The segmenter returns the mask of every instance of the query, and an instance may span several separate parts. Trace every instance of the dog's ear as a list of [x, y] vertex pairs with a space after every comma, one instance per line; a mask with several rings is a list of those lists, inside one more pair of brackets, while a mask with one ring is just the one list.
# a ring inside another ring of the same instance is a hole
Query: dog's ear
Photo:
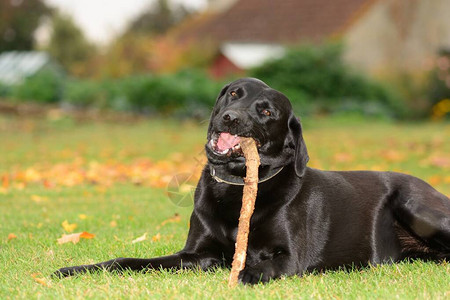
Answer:
[[217, 103], [217, 102], [226, 92], [231, 83], [230, 83], [226, 85], [221, 89], [221, 90], [217, 98], [216, 99], [216, 105]]
[[289, 134], [290, 134], [295, 146], [295, 152], [294, 156], [295, 170], [297, 177], [303, 177], [306, 170], [306, 166], [309, 160], [307, 149], [302, 134], [302, 128], [300, 122], [294, 114], [292, 113], [288, 120]]
[[224, 96], [227, 90], [231, 83], [230, 83], [226, 85], [221, 89], [221, 90], [219, 94], [216, 99], [214, 108], [213, 109], [211, 113], [210, 121], [208, 129], [208, 131], [209, 133], [212, 127], [212, 122], [211, 122], [213, 117], [215, 116], [216, 112], [216, 107], [218, 100]]

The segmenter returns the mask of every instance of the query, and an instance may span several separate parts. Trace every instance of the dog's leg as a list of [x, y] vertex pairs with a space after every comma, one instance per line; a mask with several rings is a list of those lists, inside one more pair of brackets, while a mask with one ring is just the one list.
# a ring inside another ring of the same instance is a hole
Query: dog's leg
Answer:
[[61, 268], [53, 274], [58, 277], [64, 277], [74, 275], [80, 273], [84, 273], [88, 271], [104, 270], [111, 271], [122, 271], [126, 270], [141, 271], [164, 269], [171, 269], [194, 268], [198, 267], [204, 270], [217, 266], [223, 263], [221, 259], [208, 254], [201, 254], [180, 252], [172, 255], [155, 258], [146, 259], [134, 258], [119, 258], [91, 265], [84, 265]]
[[284, 275], [291, 276], [299, 273], [297, 268], [298, 264], [294, 262], [293, 258], [287, 254], [281, 254], [276, 257], [272, 259], [263, 260], [255, 264], [250, 266], [246, 265], [246, 267], [240, 272], [239, 277], [239, 281], [245, 284], [256, 284], [260, 282], [263, 283], [269, 282], [271, 279], [275, 279], [279, 278]]
[[450, 202], [449, 198], [435, 190], [435, 189], [423, 181], [417, 178], [409, 177], [411, 179], [402, 184], [400, 189], [395, 193], [393, 201], [394, 213], [398, 222], [408, 228], [411, 232], [422, 240], [433, 249], [441, 253], [443, 258], [450, 258]]

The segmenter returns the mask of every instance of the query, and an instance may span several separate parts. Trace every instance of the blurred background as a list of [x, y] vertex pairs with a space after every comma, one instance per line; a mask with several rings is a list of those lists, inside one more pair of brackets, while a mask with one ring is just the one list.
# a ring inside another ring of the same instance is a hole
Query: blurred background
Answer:
[[[126, 281], [120, 276], [91, 275], [93, 280], [67, 280], [55, 282], [48, 276], [58, 268], [119, 257], [152, 257], [174, 253], [183, 247], [187, 235], [195, 188], [205, 163], [204, 148], [209, 117], [219, 91], [226, 83], [244, 76], [257, 77], [288, 96], [301, 120], [309, 155], [308, 167], [329, 170], [363, 170], [403, 172], [419, 177], [450, 197], [450, 0], [62, 0], [0, 0], [0, 245], [3, 269], [0, 278], [0, 299], [44, 299], [84, 297], [127, 298], [157, 297], [164, 298], [216, 298], [230, 293], [222, 288], [228, 271], [200, 274], [193, 272], [157, 275], [137, 274]], [[413, 263], [364, 270], [347, 280], [347, 271], [302, 279], [294, 278], [268, 289], [255, 290], [258, 298], [292, 298], [293, 294], [320, 298], [359, 298], [369, 295], [378, 298], [439, 299], [449, 295], [449, 265]], [[96, 238], [60, 245], [58, 238], [76, 232], [93, 234]], [[334, 289], [337, 280], [345, 283]]]
[[63, 113], [95, 113], [100, 115], [112, 112], [181, 118], [206, 119], [223, 83], [244, 76], [257, 77], [283, 92], [291, 99], [298, 114], [302, 116], [354, 115], [401, 120], [432, 119], [448, 119], [450, 108], [450, 0], [287, 0], [280, 3], [267, 0], [77, 0], [0, 0], [0, 111], [4, 113], [25, 114], [38, 114], [54, 108]]

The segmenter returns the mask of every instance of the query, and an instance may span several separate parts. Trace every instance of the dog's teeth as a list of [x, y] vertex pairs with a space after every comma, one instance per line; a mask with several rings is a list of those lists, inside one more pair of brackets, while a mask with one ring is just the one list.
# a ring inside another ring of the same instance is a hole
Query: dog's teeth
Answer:
[[241, 147], [240, 144], [238, 144], [233, 148], [238, 149], [242, 148]]
[[221, 152], [219, 153], [223, 154], [227, 154], [228, 153], [230, 149], [227, 149]]

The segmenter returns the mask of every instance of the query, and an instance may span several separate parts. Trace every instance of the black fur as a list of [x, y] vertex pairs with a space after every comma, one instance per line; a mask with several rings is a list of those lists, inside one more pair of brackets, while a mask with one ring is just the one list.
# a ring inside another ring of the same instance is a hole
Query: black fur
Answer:
[[[195, 193], [195, 206], [191, 217], [189, 234], [184, 249], [173, 255], [150, 259], [120, 258], [97, 264], [62, 268], [55, 273], [61, 277], [94, 269], [120, 270], [127, 269], [140, 270], [200, 267], [205, 270], [217, 266], [230, 267], [233, 255], [243, 188], [239, 186], [217, 182], [211, 175], [211, 166], [223, 179], [231, 182], [245, 175], [244, 159], [240, 156], [222, 156], [217, 154], [209, 142], [215, 133], [226, 132], [240, 136], [253, 136], [260, 144], [259, 152], [261, 157], [260, 178], [267, 178], [279, 171], [273, 178], [259, 184], [255, 211], [252, 217], [246, 266], [239, 276], [241, 282], [251, 284], [268, 281], [284, 275], [302, 274], [306, 271], [328, 269], [346, 265], [364, 266], [370, 264], [389, 263], [408, 258], [419, 258], [433, 260], [450, 259], [450, 200], [420, 179], [401, 173], [360, 171], [344, 172], [321, 171], [307, 167], [308, 155], [300, 123], [293, 113], [289, 100], [281, 93], [272, 89], [260, 80], [245, 77], [225, 86], [219, 95], [211, 117], [206, 148], [208, 163], [205, 167]], [[270, 115], [263, 114], [263, 110], [270, 110]]]

